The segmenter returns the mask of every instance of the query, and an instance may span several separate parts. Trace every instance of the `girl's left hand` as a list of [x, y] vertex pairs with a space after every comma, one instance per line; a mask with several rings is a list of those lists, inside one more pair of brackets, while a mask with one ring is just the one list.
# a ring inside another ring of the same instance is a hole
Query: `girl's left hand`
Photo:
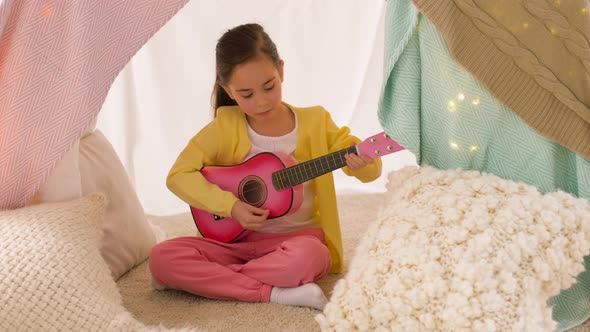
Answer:
[[[352, 154], [347, 154], [345, 155], [346, 163], [349, 169], [353, 171], [357, 170], [366, 166], [371, 163], [373, 159], [367, 156], [363, 155], [359, 156], [355, 154], [351, 153]], [[351, 146], [356, 144], [352, 143]]]

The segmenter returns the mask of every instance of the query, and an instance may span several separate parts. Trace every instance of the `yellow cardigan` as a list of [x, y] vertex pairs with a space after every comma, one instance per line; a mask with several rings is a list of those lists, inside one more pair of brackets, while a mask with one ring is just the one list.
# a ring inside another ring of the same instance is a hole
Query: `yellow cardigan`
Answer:
[[[177, 159], [167, 177], [167, 186], [176, 195], [191, 206], [225, 217], [230, 217], [233, 204], [239, 199], [232, 193], [224, 190], [206, 180], [199, 171], [206, 165], [231, 165], [241, 163], [250, 151], [251, 145], [247, 132], [247, 124], [245, 115], [238, 106], [219, 107], [216, 118], [193, 137]], [[295, 113], [298, 119], [298, 136], [294, 157], [301, 163], [349, 147], [351, 142], [361, 142], [358, 138], [352, 135], [347, 127], [338, 128], [327, 111], [321, 106], [299, 108], [288, 105]], [[330, 172], [312, 180], [316, 190], [316, 212], [319, 223], [325, 234], [325, 240], [331, 254], [332, 260], [331, 272], [342, 272], [342, 244], [333, 177]], [[341, 168], [347, 175], [356, 177], [363, 182], [373, 181], [381, 175], [381, 160], [377, 157], [374, 162], [363, 168], [353, 172], [347, 167]]]

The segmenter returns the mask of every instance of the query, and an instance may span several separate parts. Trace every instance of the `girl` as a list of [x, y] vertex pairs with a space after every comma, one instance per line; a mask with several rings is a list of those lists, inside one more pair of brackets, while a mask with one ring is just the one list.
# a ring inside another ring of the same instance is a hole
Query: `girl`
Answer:
[[[207, 165], [237, 164], [262, 151], [288, 154], [296, 161], [302, 162], [343, 149], [361, 140], [349, 134], [349, 128], [337, 128], [326, 110], [319, 106], [304, 108], [294, 107], [282, 101], [283, 63], [279, 56], [275, 45], [259, 24], [244, 24], [229, 30], [220, 38], [216, 47], [216, 81], [213, 92], [215, 119], [191, 139], [174, 164], [167, 178], [167, 186], [176, 195], [191, 206], [225, 217], [230, 217], [238, 221], [243, 228], [255, 231], [237, 242], [225, 243], [202, 237], [184, 237], [168, 240], [155, 246], [150, 253], [150, 269], [156, 289], [173, 288], [213, 299], [276, 303], [310, 307], [322, 310], [328, 299], [314, 282], [330, 272], [340, 272], [342, 267], [342, 248], [334, 185], [331, 172], [304, 183], [304, 198], [301, 207], [292, 214], [267, 221], [268, 211], [248, 204], [206, 180], [199, 171]], [[376, 179], [381, 175], [381, 160], [351, 154], [345, 156], [347, 166], [343, 168], [344, 172], [366, 182]]]

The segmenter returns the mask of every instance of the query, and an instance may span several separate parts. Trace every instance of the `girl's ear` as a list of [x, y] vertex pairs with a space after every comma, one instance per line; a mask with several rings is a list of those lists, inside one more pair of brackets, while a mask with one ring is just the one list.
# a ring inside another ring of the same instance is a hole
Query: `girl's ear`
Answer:
[[233, 100], [235, 100], [235, 99], [232, 94], [229, 88], [229, 87], [226, 86], [222, 84], [219, 85], [224, 89], [224, 90], [229, 97]]
[[279, 65], [279, 73], [281, 81], [281, 84], [284, 80], [284, 74], [283, 76], [284, 70], [284, 61], [282, 60], [280, 60]]

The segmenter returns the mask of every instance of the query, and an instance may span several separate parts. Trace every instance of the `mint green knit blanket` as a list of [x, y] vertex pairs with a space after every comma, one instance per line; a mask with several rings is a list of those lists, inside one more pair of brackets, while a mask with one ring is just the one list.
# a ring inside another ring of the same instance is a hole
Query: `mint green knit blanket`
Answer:
[[[567, 149], [539, 135], [508, 108], [495, 99], [473, 76], [454, 61], [449, 53], [445, 40], [432, 24], [418, 12], [410, 0], [388, 1], [385, 25], [385, 56], [383, 88], [378, 111], [381, 125], [386, 132], [403, 146], [414, 153], [420, 165], [428, 165], [443, 169], [463, 169], [478, 170], [494, 174], [503, 178], [534, 185], [543, 192], [561, 190], [590, 200], [590, 162]], [[585, 258], [586, 271], [578, 276], [578, 283], [549, 300], [549, 304], [553, 306], [553, 317], [559, 324], [559, 331], [567, 330], [580, 324], [590, 317], [590, 257]]]

